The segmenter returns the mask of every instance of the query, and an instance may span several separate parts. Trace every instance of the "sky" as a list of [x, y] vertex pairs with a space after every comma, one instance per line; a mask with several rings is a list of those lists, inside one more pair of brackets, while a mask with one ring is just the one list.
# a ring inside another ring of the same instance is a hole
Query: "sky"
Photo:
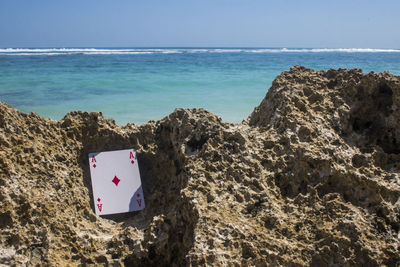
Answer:
[[185, 0], [0, 0], [0, 47], [184, 47], [285, 47], [330, 48], [400, 48], [400, 0], [336, 0], [332, 1], [314, 0], [208, 0], [195, 1]]

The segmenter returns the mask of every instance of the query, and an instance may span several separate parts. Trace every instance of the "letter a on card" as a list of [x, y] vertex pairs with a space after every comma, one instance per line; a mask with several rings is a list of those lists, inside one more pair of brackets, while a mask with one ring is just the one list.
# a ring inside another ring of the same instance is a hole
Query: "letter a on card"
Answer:
[[128, 149], [122, 150], [102, 152], [92, 153], [89, 154], [89, 163], [92, 184], [94, 205], [96, 214], [101, 215], [129, 212], [144, 209], [145, 205], [142, 188], [138, 163], [135, 149]]

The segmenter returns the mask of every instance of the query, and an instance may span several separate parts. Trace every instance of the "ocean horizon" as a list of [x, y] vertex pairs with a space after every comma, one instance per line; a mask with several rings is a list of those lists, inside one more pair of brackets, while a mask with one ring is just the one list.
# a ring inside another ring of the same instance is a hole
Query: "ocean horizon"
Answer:
[[203, 108], [216, 114], [226, 121], [236, 123], [245, 119], [262, 100], [275, 77], [294, 65], [302, 65], [309, 68], [326, 70], [332, 68], [358, 68], [365, 72], [381, 72], [386, 70], [395, 75], [400, 75], [400, 49], [342, 48], [274, 48], [245, 47], [98, 47], [43, 48], [0, 48], [0, 100], [25, 112], [36, 112], [43, 116], [58, 120], [71, 110], [94, 111], [101, 111], [106, 117], [115, 119], [118, 124], [134, 123], [141, 124], [151, 120], [158, 120], [166, 116], [176, 108]]

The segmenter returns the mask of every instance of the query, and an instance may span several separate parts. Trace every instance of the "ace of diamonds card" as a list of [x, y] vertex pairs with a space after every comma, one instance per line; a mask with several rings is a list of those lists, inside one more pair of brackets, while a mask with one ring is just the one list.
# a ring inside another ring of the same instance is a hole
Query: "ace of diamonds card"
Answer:
[[94, 205], [96, 214], [101, 215], [129, 212], [144, 209], [145, 205], [142, 189], [138, 163], [135, 149], [122, 150], [92, 153], [89, 154], [90, 171], [92, 184]]

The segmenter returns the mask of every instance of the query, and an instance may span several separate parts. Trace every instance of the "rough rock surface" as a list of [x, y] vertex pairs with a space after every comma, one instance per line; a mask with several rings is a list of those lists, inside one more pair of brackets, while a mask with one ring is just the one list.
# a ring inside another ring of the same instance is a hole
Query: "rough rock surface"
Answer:
[[[98, 113], [71, 112], [58, 122], [33, 114], [25, 114], [0, 102], [0, 262], [7, 265], [38, 265], [61, 266], [65, 265], [154, 266], [195, 266], [199, 265], [234, 266], [400, 266], [400, 78], [386, 73], [363, 74], [360, 70], [340, 70], [316, 71], [296, 66], [275, 79], [264, 100], [242, 124], [223, 123], [219, 117], [202, 109], [177, 109], [162, 120], [141, 125], [129, 124], [122, 127]], [[94, 215], [87, 154], [93, 152], [128, 148], [137, 149], [146, 204], [145, 211], [102, 217]]]

